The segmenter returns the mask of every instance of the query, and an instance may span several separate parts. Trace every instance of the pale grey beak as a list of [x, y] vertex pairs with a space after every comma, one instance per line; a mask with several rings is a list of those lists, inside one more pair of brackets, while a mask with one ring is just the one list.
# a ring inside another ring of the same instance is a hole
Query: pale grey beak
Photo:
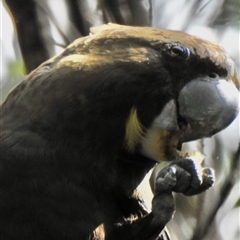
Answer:
[[186, 124], [186, 128], [182, 137], [181, 142], [185, 142], [211, 136], [225, 128], [235, 119], [238, 114], [239, 110], [239, 92], [233, 83], [227, 81], [223, 79], [217, 79], [213, 81], [208, 80], [208, 78], [199, 79], [193, 80], [186, 84], [182, 90], [181, 90], [178, 98], [179, 110], [178, 114], [183, 120]]

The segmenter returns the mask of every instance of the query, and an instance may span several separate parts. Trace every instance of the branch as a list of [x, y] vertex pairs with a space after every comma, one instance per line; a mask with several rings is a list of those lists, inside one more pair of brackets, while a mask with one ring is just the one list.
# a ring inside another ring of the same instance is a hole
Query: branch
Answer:
[[25, 0], [24, 2], [21, 0], [5, 0], [6, 5], [8, 9], [11, 13], [16, 30], [19, 44], [25, 65], [27, 72], [28, 73], [34, 69], [38, 66], [43, 62], [51, 57], [53, 52], [53, 44], [51, 44], [51, 39], [50, 35], [45, 34], [50, 32], [47, 20], [45, 17], [38, 13], [37, 5], [34, 0]]

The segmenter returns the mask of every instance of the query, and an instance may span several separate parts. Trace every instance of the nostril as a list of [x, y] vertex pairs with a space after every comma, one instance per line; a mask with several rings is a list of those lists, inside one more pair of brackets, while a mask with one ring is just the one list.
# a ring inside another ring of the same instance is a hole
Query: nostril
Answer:
[[210, 77], [208, 78], [212, 78], [215, 79], [219, 77], [218, 74], [217, 74], [213, 72], [211, 72], [208, 76]]

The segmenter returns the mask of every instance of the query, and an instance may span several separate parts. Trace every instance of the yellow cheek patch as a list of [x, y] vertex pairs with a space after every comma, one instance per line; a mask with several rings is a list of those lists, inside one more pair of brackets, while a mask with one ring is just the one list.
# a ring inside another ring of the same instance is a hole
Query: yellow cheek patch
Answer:
[[127, 148], [130, 152], [134, 152], [136, 145], [142, 141], [144, 133], [144, 128], [138, 118], [137, 112], [136, 108], [132, 108], [130, 112], [129, 116], [126, 122], [125, 139], [126, 146]]
[[169, 134], [168, 132], [164, 130], [160, 130], [154, 129], [149, 136], [149, 133], [147, 134], [149, 137], [149, 138], [146, 142], [146, 147], [149, 152], [149, 155], [153, 155], [153, 158], [156, 159], [164, 159], [166, 158], [165, 154], [166, 142], [165, 140], [168, 138]]
[[179, 136], [178, 134], [174, 134], [163, 129], [158, 129], [157, 127], [153, 127], [147, 131], [144, 138], [142, 142], [142, 150], [143, 154], [157, 161], [169, 161], [174, 159], [178, 154], [176, 150], [176, 148]]

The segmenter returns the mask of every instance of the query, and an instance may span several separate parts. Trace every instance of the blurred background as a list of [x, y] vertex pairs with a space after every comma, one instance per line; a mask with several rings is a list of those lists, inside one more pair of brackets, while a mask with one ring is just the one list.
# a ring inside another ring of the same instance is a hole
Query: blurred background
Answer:
[[[111, 22], [128, 25], [150, 26], [184, 31], [218, 43], [224, 46], [236, 63], [238, 74], [240, 73], [240, 0], [40, 0], [5, 0], [0, 3], [1, 22], [0, 27], [0, 63], [1, 80], [0, 85], [0, 103], [4, 100], [10, 89], [21, 81], [25, 75], [49, 58], [59, 53], [71, 42], [75, 39], [89, 34], [89, 27]], [[240, 151], [239, 147], [240, 139], [240, 122], [238, 117], [227, 129], [211, 138], [185, 144], [183, 148], [200, 151], [205, 156], [204, 165], [209, 166], [215, 169], [216, 181], [214, 188], [197, 197], [186, 197], [179, 194], [175, 196], [177, 210], [173, 220], [168, 225], [172, 240], [240, 240]], [[145, 184], [143, 188], [150, 188]], [[161, 167], [162, 163], [157, 169]]]

